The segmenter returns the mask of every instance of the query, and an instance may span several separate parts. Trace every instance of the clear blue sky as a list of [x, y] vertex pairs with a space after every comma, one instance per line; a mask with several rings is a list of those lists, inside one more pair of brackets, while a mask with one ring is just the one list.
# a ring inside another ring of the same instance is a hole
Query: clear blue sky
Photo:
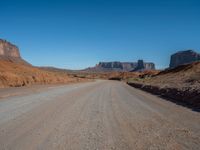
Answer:
[[143, 59], [147, 61], [155, 62], [157, 68], [163, 68], [168, 66], [171, 54], [179, 50], [190, 49], [194, 49], [200, 53], [200, 1], [198, 0], [118, 0], [62, 0], [57, 0], [53, 1], [49, 0], [1, 0], [0, 5], [0, 37], [14, 43], [20, 48], [22, 57], [34, 65], [41, 66], [51, 66], [74, 69], [81, 69], [89, 66], [93, 66], [100, 61], [137, 61], [137, 59]]

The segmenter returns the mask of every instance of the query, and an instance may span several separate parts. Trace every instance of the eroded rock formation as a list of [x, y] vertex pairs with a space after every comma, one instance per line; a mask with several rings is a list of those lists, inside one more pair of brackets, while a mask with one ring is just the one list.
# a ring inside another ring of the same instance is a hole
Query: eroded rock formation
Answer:
[[90, 68], [87, 68], [86, 71], [92, 71], [96, 72], [101, 71], [99, 72], [110, 71], [121, 71], [125, 72], [134, 71], [153, 70], [155, 69], [155, 67], [154, 63], [147, 63], [142, 61], [144, 60], [140, 60], [137, 62], [121, 62], [117, 61], [113, 62], [101, 62], [94, 67]]
[[200, 59], [200, 54], [199, 54], [192, 50], [188, 50], [184, 51], [180, 51], [172, 55], [171, 56], [170, 64], [170, 68], [172, 68], [176, 67], [180, 65], [191, 63], [197, 61], [199, 61]]
[[20, 53], [18, 47], [11, 43], [5, 40], [0, 39], [0, 60], [5, 60], [16, 63], [20, 63], [28, 65], [30, 65], [30, 64], [26, 62], [26, 61], [21, 58]]
[[11, 57], [20, 58], [19, 48], [18, 50], [17, 46], [14, 45], [9, 42], [5, 41], [7, 40], [1, 40], [0, 38], [0, 56], [5, 57]]

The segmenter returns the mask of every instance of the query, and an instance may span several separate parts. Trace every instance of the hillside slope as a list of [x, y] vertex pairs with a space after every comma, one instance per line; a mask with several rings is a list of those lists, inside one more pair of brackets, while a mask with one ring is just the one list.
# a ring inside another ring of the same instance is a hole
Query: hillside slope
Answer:
[[199, 89], [200, 91], [200, 62], [194, 62], [194, 63], [183, 65], [177, 67], [173, 69], [167, 70], [161, 72], [156, 76], [147, 81], [147, 82], [152, 84], [161, 86], [161, 84], [165, 87], [175, 87], [181, 89], [187, 88], [188, 89]]
[[67, 74], [64, 74], [47, 71], [31, 66], [26, 65], [22, 64], [15, 63], [3, 60], [0, 60], [0, 88], [7, 87], [13, 87], [24, 86], [32, 84], [42, 84], [63, 83], [74, 82], [82, 80], [83, 79], [69, 77]]
[[32, 84], [41, 84], [64, 83], [81, 81], [85, 80], [77, 77], [74, 77], [70, 76], [66, 73], [56, 72], [48, 70], [46, 70], [36, 67], [33, 66], [24, 60], [21, 56], [18, 47], [11, 43], [5, 40], [0, 40], [0, 88], [7, 87], [13, 87], [24, 86]]
[[160, 96], [168, 98], [177, 102], [183, 103], [196, 108], [200, 109], [200, 62], [195, 62], [193, 63], [184, 65], [176, 67], [176, 68], [163, 71], [162, 71], [157, 75], [151, 78], [139, 79], [130, 79], [128, 83], [130, 85], [134, 87], [142, 89]]

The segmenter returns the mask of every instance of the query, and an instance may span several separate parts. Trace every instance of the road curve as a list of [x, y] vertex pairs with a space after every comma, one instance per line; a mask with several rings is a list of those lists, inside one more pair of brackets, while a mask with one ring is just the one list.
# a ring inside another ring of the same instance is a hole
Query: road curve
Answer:
[[39, 92], [30, 93], [25, 95], [20, 95], [5, 97], [0, 100], [0, 150], [125, 150], [164, 149], [169, 150], [178, 149], [182, 150], [187, 149], [192, 149], [197, 150], [200, 146], [200, 113], [192, 111], [188, 109], [139, 90], [130, 87], [124, 83], [115, 81], [95, 81], [97, 82], [82, 83], [55, 87]]

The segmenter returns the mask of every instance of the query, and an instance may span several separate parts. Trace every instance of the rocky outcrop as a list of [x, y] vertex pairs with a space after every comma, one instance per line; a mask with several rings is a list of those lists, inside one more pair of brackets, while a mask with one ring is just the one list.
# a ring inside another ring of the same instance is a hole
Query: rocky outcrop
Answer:
[[158, 86], [148, 85], [143, 84], [139, 83], [128, 83], [129, 85], [133, 87], [138, 88], [156, 95], [158, 95], [176, 103], [179, 104], [194, 108], [200, 109], [200, 91], [196, 89], [192, 89], [192, 91], [190, 88], [182, 90], [175, 88], [162, 88]]
[[171, 100], [177, 103], [181, 103], [192, 106], [192, 107], [196, 107], [200, 108], [200, 62], [193, 62], [193, 63], [182, 65], [175, 68], [162, 71], [157, 73], [157, 74], [150, 76], [143, 74], [145, 75], [139, 75], [139, 78], [133, 78], [130, 80], [128, 80], [129, 84], [134, 87], [138, 88], [166, 98]]
[[112, 71], [120, 71], [124, 72], [135, 71], [152, 70], [156, 69], [155, 68], [155, 67], [154, 63], [147, 63], [142, 61], [144, 60], [140, 60], [137, 62], [117, 62], [119, 61], [111, 62], [101, 62], [94, 67], [85, 69], [85, 71], [101, 72]]
[[181, 51], [176, 53], [171, 56], [170, 64], [170, 68], [174, 68], [180, 65], [191, 63], [197, 61], [199, 61], [200, 59], [200, 54], [199, 54], [192, 50], [187, 50], [185, 51]]
[[150, 70], [154, 70], [155, 68], [155, 64], [153, 63], [144, 63], [144, 61], [142, 60], [138, 60], [137, 65], [137, 67], [133, 70], [132, 71], [132, 72], [137, 71], [141, 71]]
[[18, 87], [30, 85], [35, 84], [57, 84], [74, 82], [87, 81], [87, 79], [84, 79], [79, 77], [69, 76], [68, 73], [63, 70], [47, 69], [47, 70], [37, 67], [35, 67], [23, 60], [20, 55], [19, 49], [14, 45], [4, 40], [0, 40], [0, 88], [11, 87]]
[[123, 64], [120, 62], [101, 62], [96, 66], [98, 67], [111, 69], [112, 68], [119, 69], [123, 69]]
[[147, 70], [155, 70], [156, 68], [154, 63], [148, 62], [150, 63], [144, 63], [144, 69]]
[[25, 65], [30, 65], [30, 64], [26, 62], [26, 61], [21, 58], [20, 53], [18, 47], [11, 43], [5, 40], [0, 39], [0, 60], [4, 60], [16, 63], [27, 64]]
[[18, 47], [14, 45], [9, 42], [5, 41], [7, 40], [1, 40], [0, 38], [0, 56], [3, 57], [7, 57], [22, 58], [20, 56], [19, 49], [17, 48]]
[[142, 60], [138, 60], [137, 68], [136, 69], [140, 70], [141, 69], [145, 69], [144, 61]]

